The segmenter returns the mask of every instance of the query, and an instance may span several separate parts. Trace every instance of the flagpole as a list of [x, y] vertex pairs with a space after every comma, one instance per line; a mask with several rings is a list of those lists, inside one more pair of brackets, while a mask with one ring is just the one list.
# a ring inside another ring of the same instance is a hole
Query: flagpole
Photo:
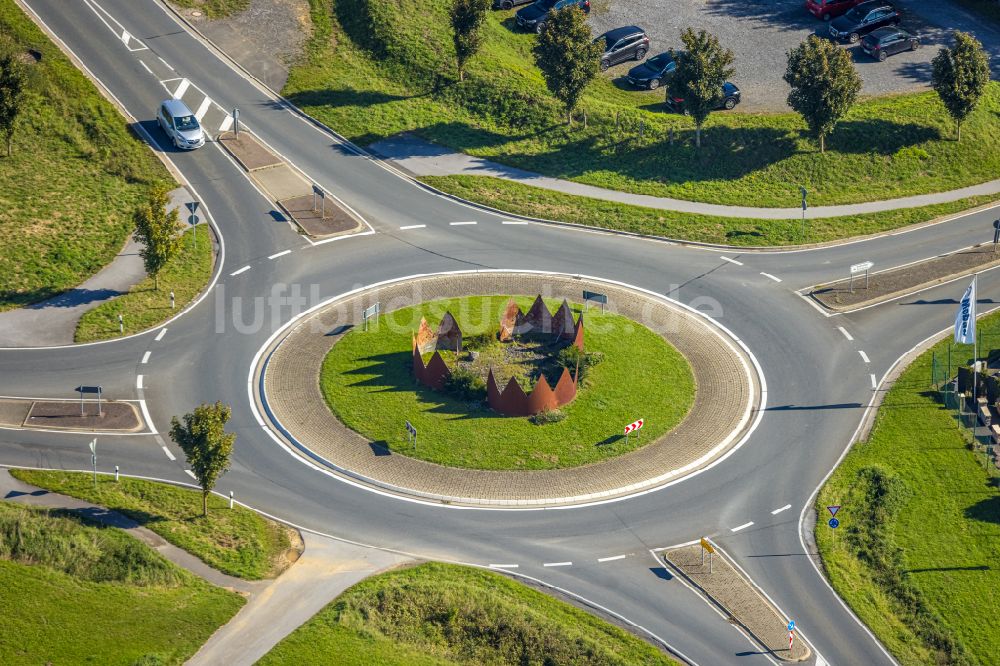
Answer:
[[978, 401], [978, 331], [976, 327], [976, 317], [978, 294], [978, 273], [974, 273], [974, 277], [971, 307], [971, 314], [973, 325], [974, 358], [973, 361], [973, 403], [974, 413], [973, 430], [974, 446], [978, 445], [977, 435], [978, 429], [979, 412]]

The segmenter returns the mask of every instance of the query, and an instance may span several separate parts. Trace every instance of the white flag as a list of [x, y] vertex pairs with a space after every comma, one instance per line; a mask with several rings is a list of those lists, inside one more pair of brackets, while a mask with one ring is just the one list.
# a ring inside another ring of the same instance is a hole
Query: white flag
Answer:
[[963, 296], [956, 314], [954, 332], [954, 342], [964, 344], [973, 344], [975, 340], [976, 312], [976, 298], [975, 289], [976, 283], [974, 279]]

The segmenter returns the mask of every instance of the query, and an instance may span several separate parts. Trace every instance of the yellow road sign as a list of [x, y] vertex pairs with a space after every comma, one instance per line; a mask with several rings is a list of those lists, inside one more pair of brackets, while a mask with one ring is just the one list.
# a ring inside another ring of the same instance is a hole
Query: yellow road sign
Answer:
[[715, 550], [711, 543], [705, 538], [701, 538], [700, 543], [701, 547], [706, 551], [711, 554], [715, 552]]

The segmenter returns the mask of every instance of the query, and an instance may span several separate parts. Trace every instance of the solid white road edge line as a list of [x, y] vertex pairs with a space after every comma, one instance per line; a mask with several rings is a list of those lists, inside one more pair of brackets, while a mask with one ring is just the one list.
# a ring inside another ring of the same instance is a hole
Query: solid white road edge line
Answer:
[[176, 458], [164, 444], [162, 448], [167, 457], [172, 461], [176, 461]]
[[506, 225], [526, 225], [530, 223], [526, 221], [506, 220], [502, 220], [501, 224]]
[[838, 330], [846, 337], [848, 341], [853, 341], [854, 339], [852, 335], [842, 326], [838, 326]]
[[231, 273], [230, 272], [230, 276], [236, 276], [246, 271], [250, 270], [250, 265], [247, 265], [243, 267]]
[[140, 63], [147, 72], [151, 75], [153, 75], [152, 71], [144, 61], [140, 60], [139, 61]]
[[772, 511], [771, 512], [772, 515], [776, 515], [782, 512], [791, 508], [793, 506], [790, 504], [786, 504], [786, 505], [780, 508], [776, 509]]
[[145, 400], [141, 398], [138, 402], [150, 434], [157, 436], [158, 432], [153, 422]]
[[492, 563], [488, 565], [489, 568], [500, 569], [511, 569], [518, 568], [519, 565], [515, 564], [492, 564]]
[[189, 469], [185, 469], [184, 472], [189, 475], [192, 479], [195, 479], [196, 478], [194, 473]]
[[730, 529], [731, 532], [737, 532], [744, 529], [754, 525], [754, 521], [751, 521], [736, 527]]

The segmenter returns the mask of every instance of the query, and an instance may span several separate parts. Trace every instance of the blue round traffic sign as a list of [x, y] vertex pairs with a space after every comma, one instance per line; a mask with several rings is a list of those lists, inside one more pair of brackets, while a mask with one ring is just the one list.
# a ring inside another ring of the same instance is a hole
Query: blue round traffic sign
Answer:
[[794, 620], [790, 620], [787, 626], [788, 631], [794, 631], [796, 626]]
[[835, 518], [831, 518], [828, 522], [829, 527], [835, 529], [840, 526], [838, 525], [840, 524], [839, 520]]

